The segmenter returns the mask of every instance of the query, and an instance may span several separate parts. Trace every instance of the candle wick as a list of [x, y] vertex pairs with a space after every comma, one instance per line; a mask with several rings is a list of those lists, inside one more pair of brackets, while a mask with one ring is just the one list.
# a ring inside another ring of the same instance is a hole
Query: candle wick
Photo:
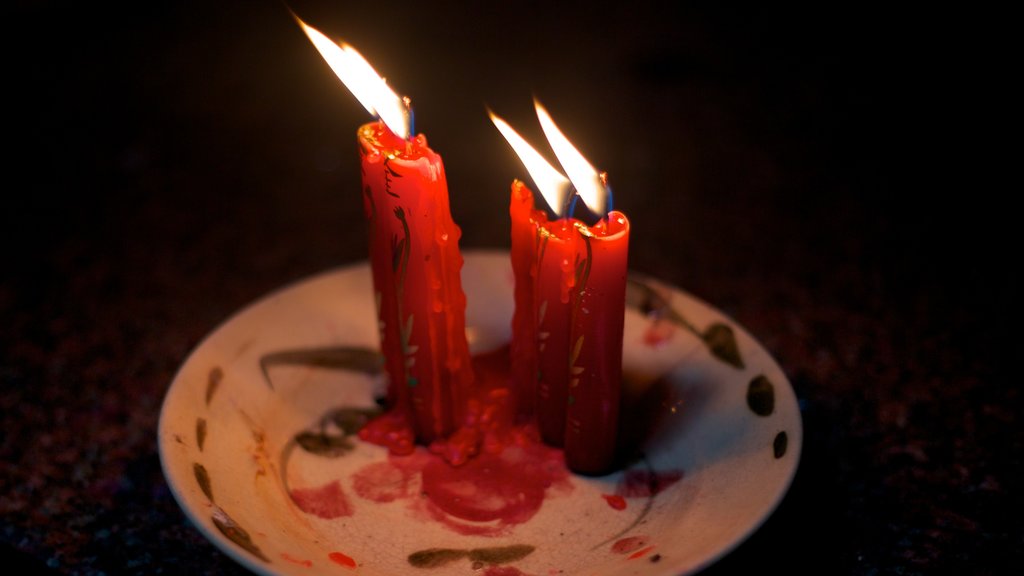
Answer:
[[568, 198], [567, 203], [566, 218], [573, 218], [578, 200], [579, 200], [579, 196], [574, 187], [567, 196]]
[[606, 171], [601, 171], [598, 176], [600, 183], [604, 187], [606, 195], [606, 214], [613, 211], [613, 198], [612, 189], [608, 181], [608, 175]]
[[405, 114], [408, 127], [408, 134], [407, 139], [412, 140], [415, 134], [414, 117], [414, 113], [411, 104], [411, 99], [407, 96], [403, 96], [402, 100], [405, 107]]

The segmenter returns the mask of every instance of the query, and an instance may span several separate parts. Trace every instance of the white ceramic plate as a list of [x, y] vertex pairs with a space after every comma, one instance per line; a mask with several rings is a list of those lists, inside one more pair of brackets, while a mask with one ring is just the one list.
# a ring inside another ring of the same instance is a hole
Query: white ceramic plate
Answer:
[[[383, 448], [359, 441], [352, 432], [386, 386], [374, 360], [377, 332], [368, 265], [362, 264], [326, 272], [272, 293], [230, 318], [194, 349], [167, 391], [159, 426], [159, 448], [165, 476], [181, 507], [204, 535], [242, 565], [260, 574], [470, 575], [675, 575], [697, 572], [733, 549], [764, 522], [787, 491], [797, 467], [802, 441], [801, 420], [793, 390], [775, 361], [751, 336], [718, 311], [685, 293], [643, 277], [630, 282], [623, 361], [627, 379], [625, 419], [639, 454], [625, 469], [602, 478], [576, 476], [563, 469], [558, 451], [528, 455], [512, 450], [502, 465], [533, 475], [530, 496], [448, 480], [451, 490], [464, 490], [479, 508], [496, 507], [493, 516], [473, 515], [425, 490], [424, 470], [438, 463], [421, 449], [410, 457], [389, 457]], [[467, 327], [473, 353], [499, 348], [509, 340], [512, 309], [512, 275], [507, 252], [464, 252], [463, 286], [468, 298]], [[533, 470], [516, 458], [550, 459]]]

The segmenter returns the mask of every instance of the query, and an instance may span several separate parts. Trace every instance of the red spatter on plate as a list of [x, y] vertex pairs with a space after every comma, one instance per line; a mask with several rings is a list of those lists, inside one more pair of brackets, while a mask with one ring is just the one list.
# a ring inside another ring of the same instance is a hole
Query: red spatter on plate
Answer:
[[683, 476], [683, 470], [650, 471], [646, 470], [627, 470], [617, 487], [616, 494], [626, 498], [654, 496], [680, 480]]
[[491, 566], [483, 571], [483, 576], [529, 576], [529, 575], [514, 567], [510, 566]]
[[301, 566], [307, 567], [312, 567], [313, 564], [311, 560], [295, 558], [286, 552], [282, 552], [280, 555], [281, 558], [287, 561]]
[[602, 494], [602, 498], [604, 498], [610, 507], [616, 510], [622, 510], [626, 509], [627, 505], [626, 500], [621, 496], [617, 494]]
[[344, 553], [335, 551], [328, 554], [328, 558], [333, 562], [339, 565], [349, 568], [356, 568], [356, 563], [354, 559]]
[[648, 546], [635, 552], [627, 558], [631, 560], [635, 559], [640, 558], [646, 555], [654, 549], [654, 546]]
[[626, 554], [634, 552], [648, 545], [649, 540], [647, 536], [640, 535], [623, 538], [615, 542], [611, 547], [611, 552], [618, 554]]
[[292, 488], [290, 495], [293, 501], [303, 512], [327, 519], [353, 515], [353, 509], [344, 492], [339, 481], [332, 481], [320, 487], [314, 488]]
[[416, 472], [397, 466], [391, 461], [386, 461], [368, 465], [354, 474], [353, 479], [353, 489], [359, 497], [379, 503], [387, 503], [410, 496], [410, 488]]
[[657, 348], [663, 346], [673, 338], [676, 328], [671, 321], [659, 318], [652, 321], [645, 330], [643, 336], [643, 340], [644, 344], [652, 348]]

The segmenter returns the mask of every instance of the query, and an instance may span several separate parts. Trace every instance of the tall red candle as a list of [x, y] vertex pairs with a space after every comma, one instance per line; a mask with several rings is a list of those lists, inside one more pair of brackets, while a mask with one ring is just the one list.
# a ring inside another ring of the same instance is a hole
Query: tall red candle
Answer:
[[[461, 232], [451, 218], [444, 167], [440, 156], [430, 149], [423, 134], [411, 137], [411, 116], [408, 99], [399, 98], [356, 50], [347, 44], [334, 42], [296, 17], [309, 39], [357, 99], [380, 120], [362, 126], [357, 133], [361, 158], [364, 206], [369, 225], [370, 256], [381, 343], [389, 380], [388, 395], [389, 412], [360, 429], [361, 438], [387, 446], [394, 453], [410, 453], [416, 443], [442, 442], [471, 419], [472, 371], [465, 334], [465, 297], [461, 287], [460, 273], [463, 261], [457, 246]], [[459, 457], [475, 450], [475, 443], [465, 437], [460, 444]]]
[[473, 378], [465, 332], [465, 296], [461, 287], [460, 273], [463, 261], [457, 245], [462, 231], [451, 219], [444, 168], [440, 156], [431, 150], [422, 134], [407, 141], [396, 136], [380, 121], [362, 126], [358, 132], [362, 164], [364, 205], [369, 225], [371, 265], [381, 331], [381, 343], [390, 380], [388, 396], [392, 426], [381, 423], [367, 428], [366, 439], [386, 444], [396, 452], [412, 451], [412, 436], [424, 444], [447, 437], [464, 421]]

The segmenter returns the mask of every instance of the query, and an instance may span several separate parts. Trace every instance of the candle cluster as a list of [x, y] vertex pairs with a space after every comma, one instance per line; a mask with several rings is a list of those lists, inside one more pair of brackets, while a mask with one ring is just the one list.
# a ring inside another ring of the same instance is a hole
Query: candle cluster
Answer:
[[552, 219], [537, 203], [531, 190], [520, 180], [512, 183], [510, 207], [512, 264], [515, 279], [512, 354], [513, 373], [528, 411], [530, 398], [541, 436], [549, 444], [564, 447], [567, 464], [575, 471], [594, 474], [608, 471], [613, 462], [617, 440], [629, 226], [628, 219], [620, 212], [612, 211], [590, 226], [570, 214], [575, 203], [569, 193], [569, 182], [579, 191], [586, 185], [597, 191], [586, 204], [603, 209], [607, 195], [606, 180], [588, 165], [552, 122], [543, 107], [537, 104], [537, 113], [559, 160], [573, 176], [566, 180], [499, 117], [490, 114], [494, 123], [520, 156], [554, 214]]
[[[629, 223], [624, 214], [608, 209], [610, 195], [605, 179], [576, 151], [538, 103], [537, 110], [543, 129], [568, 177], [562, 176], [497, 116], [491, 118], [519, 154], [547, 202], [552, 217], [536, 203], [532, 191], [518, 179], [512, 183], [510, 210], [512, 225], [511, 256], [515, 282], [515, 308], [510, 352], [511, 372], [505, 387], [475, 382], [465, 334], [465, 296], [461, 287], [460, 230], [451, 217], [443, 163], [422, 135], [412, 134], [409, 101], [398, 97], [351, 46], [336, 44], [297, 18], [304, 31], [342, 81], [378, 120], [358, 129], [362, 169], [364, 207], [369, 227], [370, 258], [381, 339], [388, 377], [388, 412], [360, 430], [361, 438], [388, 447], [394, 454], [408, 454], [421, 443], [458, 466], [482, 449], [499, 450], [507, 438], [525, 436], [509, 432], [515, 421], [533, 423], [545, 443], [564, 448], [567, 465], [578, 473], [597, 474], [610, 471], [614, 462], [618, 422]], [[572, 216], [578, 198], [597, 219], [590, 225]]]

